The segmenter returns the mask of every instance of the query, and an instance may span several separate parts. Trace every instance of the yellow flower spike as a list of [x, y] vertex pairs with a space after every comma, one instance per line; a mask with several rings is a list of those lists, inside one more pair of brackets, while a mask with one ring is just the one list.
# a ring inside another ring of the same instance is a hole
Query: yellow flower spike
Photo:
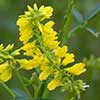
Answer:
[[64, 47], [59, 47], [56, 49], [55, 50], [55, 55], [61, 58], [66, 56], [67, 50], [68, 52], [68, 47], [66, 46], [62, 46]]
[[79, 63], [72, 66], [73, 67], [66, 68], [66, 71], [74, 75], [79, 75], [85, 72], [87, 70], [83, 67], [85, 67], [85, 64], [83, 63]]
[[10, 67], [8, 62], [6, 62], [0, 65], [0, 80], [4, 81], [4, 82], [8, 81], [11, 77], [12, 75]]
[[67, 53], [65, 58], [63, 59], [62, 64], [62, 65], [66, 65], [75, 61], [74, 58], [74, 54], [70, 53], [72, 54]]
[[54, 78], [48, 85], [47, 87], [50, 91], [55, 89], [57, 87], [61, 85], [61, 82], [59, 78]]

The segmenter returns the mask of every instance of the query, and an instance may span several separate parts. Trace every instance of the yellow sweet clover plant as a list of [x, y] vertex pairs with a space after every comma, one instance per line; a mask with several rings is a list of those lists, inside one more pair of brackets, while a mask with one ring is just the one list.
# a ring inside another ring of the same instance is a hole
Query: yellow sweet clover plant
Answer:
[[[61, 87], [62, 90], [66, 91], [66, 90], [70, 92], [75, 95], [72, 95], [71, 100], [76, 98], [78, 96], [79, 98], [81, 91], [84, 91], [86, 87], [89, 87], [83, 81], [79, 79], [76, 80], [73, 78], [82, 74], [86, 71], [85, 64], [81, 62], [77, 63], [75, 63], [75, 56], [74, 54], [69, 52], [68, 50], [68, 46], [66, 45], [61, 45], [61, 42], [58, 36], [58, 32], [55, 31], [53, 27], [54, 23], [52, 20], [47, 21], [49, 20], [46, 19], [50, 19], [53, 14], [53, 8], [49, 6], [45, 7], [46, 6], [41, 6], [39, 9], [35, 3], [33, 7], [32, 7], [28, 5], [28, 11], [25, 11], [25, 14], [18, 17], [20, 18], [17, 20], [17, 24], [19, 27], [19, 39], [22, 43], [24, 45], [18, 49], [14, 51], [13, 50], [13, 46], [15, 45], [8, 45], [5, 49], [2, 43], [0, 46], [0, 78], [1, 82], [6, 82], [12, 78], [13, 72], [16, 72], [18, 76], [18, 77], [22, 84], [27, 95], [29, 96], [30, 100], [32, 100], [32, 98], [42, 98], [42, 96], [37, 95], [39, 91], [46, 92], [37, 88], [39, 90], [36, 95], [36, 97], [33, 96], [35, 95], [30, 94], [30, 92], [27, 87], [24, 83], [24, 79], [23, 81], [19, 72], [20, 70], [24, 70], [29, 71], [27, 70], [32, 70], [33, 74], [32, 73], [33, 76], [29, 79], [28, 80], [32, 81], [30, 85], [34, 86], [34, 83], [32, 83], [34, 79], [34, 73], [37, 73], [37, 75], [40, 81], [39, 80], [40, 83], [45, 82], [46, 82], [46, 84], [45, 88], [50, 91], [54, 90], [58, 87]], [[15, 56], [20, 56], [23, 58], [18, 58]], [[45, 20], [47, 20], [46, 23], [45, 22], [44, 24]], [[18, 65], [20, 67], [15, 67]]]

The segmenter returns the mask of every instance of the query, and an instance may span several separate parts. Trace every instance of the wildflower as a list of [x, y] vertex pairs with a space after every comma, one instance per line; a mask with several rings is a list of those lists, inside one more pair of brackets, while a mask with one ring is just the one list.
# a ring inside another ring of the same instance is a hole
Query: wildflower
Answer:
[[[54, 90], [54, 89], [62, 84], [64, 85], [66, 82], [71, 81], [67, 74], [70, 73], [74, 75], [79, 75], [84, 72], [85, 72], [86, 69], [83, 67], [86, 66], [82, 63], [79, 63], [72, 66], [72, 67], [67, 68], [66, 69], [67, 65], [74, 62], [75, 61], [74, 56], [74, 54], [70, 53], [68, 53], [68, 47], [66, 46], [61, 47], [60, 45], [60, 41], [58, 41], [58, 34], [53, 28], [54, 22], [52, 21], [46, 22], [48, 23], [42, 24], [42, 21], [45, 19], [51, 18], [49, 17], [52, 16], [53, 9], [52, 8], [48, 6], [47, 7], [41, 6], [39, 9], [35, 3], [33, 8], [29, 6], [28, 5], [28, 10], [30, 11], [26, 11], [24, 15], [21, 16], [17, 22], [17, 24], [19, 27], [20, 34], [20, 38], [19, 38], [23, 43], [24, 44], [21, 50], [24, 50], [24, 55], [33, 57], [32, 58], [28, 60], [26, 59], [17, 60], [20, 65], [22, 69], [29, 70], [39, 67], [41, 72], [40, 71], [39, 77], [40, 81], [45, 80], [50, 76], [54, 77], [54, 79], [49, 82], [47, 87], [48, 87], [49, 90]], [[66, 67], [61, 68], [63, 67], [61, 66], [66, 66]]]
[[0, 80], [2, 80], [2, 81], [6, 82], [10, 79], [12, 75], [9, 63], [7, 62], [2, 63], [4, 64], [0, 64]]
[[66, 69], [67, 72], [68, 70], [68, 72], [73, 74], [74, 75], [79, 75], [85, 72], [87, 70], [83, 67], [85, 67], [85, 64], [83, 63], [78, 63], [74, 65], [73, 66]]

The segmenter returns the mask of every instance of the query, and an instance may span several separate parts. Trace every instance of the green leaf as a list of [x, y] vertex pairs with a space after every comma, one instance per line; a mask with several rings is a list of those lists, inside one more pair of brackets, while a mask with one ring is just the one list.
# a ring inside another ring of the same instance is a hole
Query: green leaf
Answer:
[[97, 6], [93, 8], [85, 18], [87, 20], [89, 20], [96, 16], [99, 12], [100, 14], [100, 4], [97, 5]]
[[15, 100], [29, 100], [29, 98], [24, 91], [23, 91], [19, 89], [13, 89], [13, 91], [15, 94], [16, 95]]
[[73, 14], [79, 23], [83, 23], [84, 19], [82, 15], [75, 6], [73, 9]]

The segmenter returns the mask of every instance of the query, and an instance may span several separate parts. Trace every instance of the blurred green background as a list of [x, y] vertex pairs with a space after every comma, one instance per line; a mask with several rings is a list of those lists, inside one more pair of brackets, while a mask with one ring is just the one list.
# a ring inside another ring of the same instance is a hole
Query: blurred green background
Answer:
[[[48, 5], [53, 7], [54, 9], [53, 17], [52, 18], [55, 22], [55, 29], [58, 30], [62, 27], [63, 18], [64, 18], [65, 11], [67, 4], [67, 0], [0, 0], [0, 44], [3, 43], [6, 45], [13, 42], [14, 44], [15, 42], [15, 48], [21, 47], [20, 46], [20, 42], [18, 39], [19, 35], [18, 34], [18, 27], [16, 26], [16, 22], [18, 18], [19, 15], [23, 14], [24, 11], [27, 10], [27, 5], [32, 5], [37, 2], [38, 6], [44, 5]], [[70, 52], [74, 52], [78, 61], [83, 59], [85, 57], [89, 58], [92, 54], [96, 57], [100, 57], [100, 35], [98, 38], [94, 36], [94, 35], [83, 29], [77, 31], [77, 35], [70, 39], [68, 43], [70, 51]], [[86, 82], [91, 85], [90, 86], [82, 95], [81, 100], [100, 100], [100, 68], [99, 70], [95, 68], [94, 69], [90, 67], [89, 69], [88, 67], [87, 73], [82, 76], [83, 77], [85, 82]], [[79, 10], [84, 17], [94, 6], [96, 6], [99, 2], [100, 4], [100, 0], [77, 0], [76, 5]], [[100, 12], [98, 15], [89, 22], [88, 26], [89, 26], [95, 29], [99, 32], [100, 32]], [[67, 98], [67, 94], [65, 93], [60, 93], [62, 92], [58, 89], [54, 92], [50, 93], [50, 97], [52, 98], [56, 98], [56, 100], [62, 100], [63, 97], [61, 96], [65, 95]], [[5, 91], [3, 87], [0, 84], [0, 100], [12, 100], [8, 93], [4, 92]], [[16, 88], [18, 87], [16, 79], [12, 79], [7, 83], [11, 88], [15, 87]], [[74, 17], [72, 17], [72, 26], [74, 26], [78, 24], [78, 23]], [[13, 84], [10, 83], [14, 82], [13, 83]]]

